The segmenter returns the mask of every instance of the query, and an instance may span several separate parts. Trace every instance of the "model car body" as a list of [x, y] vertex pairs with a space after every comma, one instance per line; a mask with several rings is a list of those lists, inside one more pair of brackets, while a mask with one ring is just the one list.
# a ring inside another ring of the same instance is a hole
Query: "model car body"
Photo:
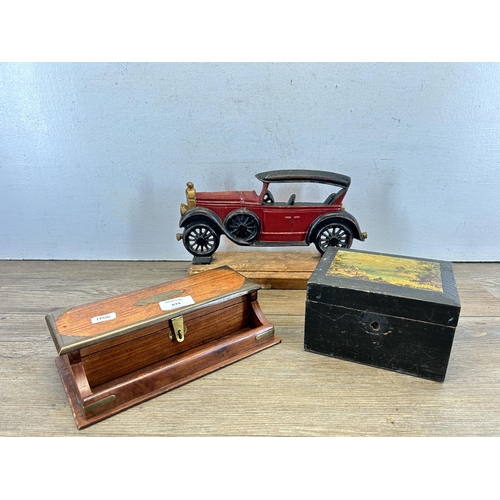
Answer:
[[[274, 170], [256, 174], [257, 179], [263, 183], [260, 192], [252, 191], [197, 192], [191, 182], [187, 183], [186, 195], [187, 203], [181, 205], [181, 217], [179, 225], [185, 232], [177, 234], [178, 240], [182, 240], [187, 250], [196, 257], [210, 256], [217, 250], [222, 234], [237, 245], [274, 246], [307, 245], [314, 243], [319, 252], [323, 253], [328, 246], [348, 248], [352, 245], [353, 238], [364, 241], [367, 235], [361, 231], [355, 218], [345, 210], [342, 203], [351, 183], [350, 177], [332, 172], [311, 170]], [[315, 183], [326, 184], [332, 187], [332, 191], [324, 201], [310, 202], [296, 202], [296, 196], [293, 192], [285, 202], [276, 202], [272, 193], [272, 185], [277, 183]]]

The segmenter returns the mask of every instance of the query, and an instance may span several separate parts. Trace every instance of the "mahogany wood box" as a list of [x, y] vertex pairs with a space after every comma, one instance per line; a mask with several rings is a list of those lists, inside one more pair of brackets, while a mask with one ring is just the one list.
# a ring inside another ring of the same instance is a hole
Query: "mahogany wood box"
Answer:
[[326, 251], [309, 280], [307, 286], [304, 346], [306, 351], [370, 365], [436, 381], [444, 381], [460, 312], [460, 303], [451, 263], [440, 261], [333, 248]]
[[274, 327], [263, 315], [257, 300], [260, 286], [227, 267], [221, 267], [181, 279], [72, 308], [46, 314], [46, 320], [58, 353], [56, 365], [69, 400], [77, 426], [81, 429], [154, 397], [278, 343], [280, 339], [274, 333]]

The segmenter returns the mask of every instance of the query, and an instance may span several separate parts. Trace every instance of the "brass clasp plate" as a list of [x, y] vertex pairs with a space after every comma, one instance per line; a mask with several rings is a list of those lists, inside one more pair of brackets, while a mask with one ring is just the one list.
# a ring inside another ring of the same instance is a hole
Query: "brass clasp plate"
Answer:
[[187, 328], [184, 325], [182, 316], [175, 318], [172, 319], [172, 325], [174, 332], [175, 337], [178, 342], [183, 342], [184, 340], [185, 333], [187, 332]]

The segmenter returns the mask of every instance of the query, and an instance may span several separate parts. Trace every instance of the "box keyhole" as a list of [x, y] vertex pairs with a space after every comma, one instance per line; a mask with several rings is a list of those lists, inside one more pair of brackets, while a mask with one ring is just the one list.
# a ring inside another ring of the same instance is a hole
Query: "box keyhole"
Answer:
[[370, 335], [377, 336], [384, 336], [389, 334], [392, 330], [391, 326], [387, 318], [373, 313], [365, 313], [361, 319], [362, 323], [362, 327], [365, 332]]

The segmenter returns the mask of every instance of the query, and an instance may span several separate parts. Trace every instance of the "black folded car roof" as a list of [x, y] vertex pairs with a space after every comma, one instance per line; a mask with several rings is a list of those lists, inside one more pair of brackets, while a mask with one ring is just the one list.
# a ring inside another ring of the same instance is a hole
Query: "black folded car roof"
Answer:
[[291, 169], [292, 170], [276, 170], [268, 171], [256, 174], [256, 178], [265, 183], [280, 182], [313, 182], [336, 185], [344, 187], [348, 187], [351, 182], [351, 178], [345, 175], [327, 171], [309, 170], [303, 170], [299, 169], [295, 170]]

